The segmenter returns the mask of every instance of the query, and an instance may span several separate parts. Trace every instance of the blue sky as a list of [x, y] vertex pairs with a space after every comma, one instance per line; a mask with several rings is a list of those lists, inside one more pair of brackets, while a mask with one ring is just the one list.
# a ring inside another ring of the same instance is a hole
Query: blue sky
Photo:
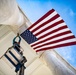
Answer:
[[[76, 20], [76, 0], [17, 0], [17, 2], [27, 16], [33, 24], [35, 21], [36, 21], [47, 12], [51, 9], [54, 8], [60, 15], [66, 23], [69, 28], [76, 37], [76, 24], [75, 26], [76, 22], [75, 24]], [[70, 46], [62, 48], [56, 49], [57, 52], [69, 62], [72, 66], [76, 68], [76, 45], [74, 46]]]

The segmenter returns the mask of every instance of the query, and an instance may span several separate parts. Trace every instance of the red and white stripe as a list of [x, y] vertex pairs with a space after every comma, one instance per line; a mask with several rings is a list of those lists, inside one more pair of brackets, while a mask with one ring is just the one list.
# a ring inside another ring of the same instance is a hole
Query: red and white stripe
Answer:
[[34, 51], [35, 49], [37, 53], [39, 51], [46, 50], [56, 48], [61, 47], [73, 45], [76, 45], [76, 38], [75, 37], [67, 26], [64, 21], [57, 12], [53, 9], [48, 12], [37, 21], [32, 25], [28, 28], [38, 39], [39, 40], [35, 42], [31, 44], [30, 44], [32, 48], [33, 46]]

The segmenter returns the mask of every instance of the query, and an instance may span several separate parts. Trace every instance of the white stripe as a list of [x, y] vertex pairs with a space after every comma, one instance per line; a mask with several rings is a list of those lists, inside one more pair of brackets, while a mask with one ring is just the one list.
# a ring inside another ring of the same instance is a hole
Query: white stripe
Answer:
[[[65, 28], [65, 29], [60, 30], [47, 36], [42, 39], [52, 36], [53, 36], [60, 33], [68, 31], [70, 31], [69, 28]], [[50, 32], [52, 31], [48, 30], [44, 32], [37, 36], [36, 37], [38, 38], [44, 35], [49, 33]]]
[[36, 28], [43, 23], [51, 18], [57, 14], [57, 12], [55, 10], [54, 12], [44, 19], [40, 22], [30, 29], [30, 31], [31, 31]]
[[13, 50], [10, 51], [14, 54], [15, 54], [16, 58], [21, 61], [23, 58], [22, 57], [17, 51], [13, 49]]
[[55, 35], [68, 31], [71, 31], [67, 28], [65, 29], [59, 30], [59, 31], [51, 34], [35, 42], [29, 45], [32, 45], [36, 43], [46, 39]]
[[44, 46], [41, 47], [34, 50], [40, 50], [38, 49], [46, 48], [58, 45], [63, 44], [70, 43], [71, 42], [75, 42], [76, 40], [76, 38], [72, 39], [60, 42], [57, 43]]
[[11, 60], [12, 58], [12, 60], [16, 65], [18, 63], [10, 53], [9, 52], [5, 54], [10, 58]]
[[54, 38], [50, 40], [48, 40], [44, 42], [38, 44], [32, 47], [34, 48], [41, 45], [51, 42], [57, 40], [70, 36], [74, 36], [72, 35], [74, 34], [70, 33], [56, 38]]
[[[50, 32], [58, 28], [59, 28], [66, 25], [65, 23], [58, 24], [57, 26], [55, 26], [49, 29], [48, 30]], [[39, 32], [44, 29], [43, 28], [38, 29], [38, 31], [36, 31], [36, 33], [33, 33], [35, 35], [37, 32]], [[46, 26], [44, 27], [45, 30]], [[37, 36], [38, 37], [39, 35]], [[47, 31], [47, 30], [46, 30]]]
[[34, 32], [33, 31], [34, 36], [37, 32], [39, 32], [44, 29], [46, 28], [59, 21], [63, 19], [60, 17], [58, 18], [47, 24], [46, 24], [40, 28], [38, 29]]

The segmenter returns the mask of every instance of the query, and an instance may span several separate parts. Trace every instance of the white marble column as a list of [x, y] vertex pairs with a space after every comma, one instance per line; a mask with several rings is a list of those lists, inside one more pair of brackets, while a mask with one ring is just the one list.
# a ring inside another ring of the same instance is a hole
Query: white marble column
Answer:
[[20, 12], [17, 5], [16, 0], [0, 0], [0, 24], [9, 25], [20, 25], [18, 26], [22, 25], [22, 24], [24, 20], [23, 16]]
[[[50, 69], [51, 70], [53, 75], [76, 75], [73, 71], [68, 68], [62, 61], [60, 61], [54, 53], [53, 51], [45, 51], [42, 55], [42, 56], [45, 61], [47, 65]], [[70, 65], [69, 64], [69, 66], [70, 66]]]

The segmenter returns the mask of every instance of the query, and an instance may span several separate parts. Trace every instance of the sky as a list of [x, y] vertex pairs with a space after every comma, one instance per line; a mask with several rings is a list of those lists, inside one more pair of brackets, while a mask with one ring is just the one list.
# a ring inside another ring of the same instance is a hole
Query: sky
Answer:
[[[69, 28], [75, 36], [76, 38], [76, 24], [75, 26], [76, 22], [75, 24], [76, 20], [76, 0], [16, 0], [18, 4], [21, 8], [23, 11], [27, 16], [31, 22], [32, 23], [34, 23], [36, 21], [46, 13], [53, 8], [54, 9], [59, 13], [57, 14], [61, 14], [60, 15], [63, 19]], [[70, 46], [56, 49], [57, 52], [67, 61], [75, 68], [76, 68], [76, 45], [74, 46]]]

